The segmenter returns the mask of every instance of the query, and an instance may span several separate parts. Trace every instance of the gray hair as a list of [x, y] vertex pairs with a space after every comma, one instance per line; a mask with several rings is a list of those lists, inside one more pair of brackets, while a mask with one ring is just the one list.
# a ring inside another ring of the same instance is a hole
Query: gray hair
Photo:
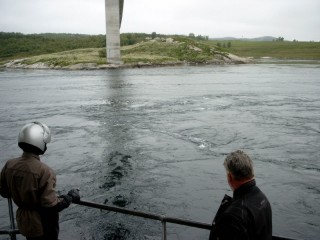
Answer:
[[238, 151], [232, 152], [228, 155], [224, 161], [223, 165], [224, 165], [227, 171], [231, 173], [233, 177], [237, 180], [246, 180], [250, 179], [254, 177], [254, 173], [252, 160], [250, 158], [246, 153], [241, 150], [236, 150]]

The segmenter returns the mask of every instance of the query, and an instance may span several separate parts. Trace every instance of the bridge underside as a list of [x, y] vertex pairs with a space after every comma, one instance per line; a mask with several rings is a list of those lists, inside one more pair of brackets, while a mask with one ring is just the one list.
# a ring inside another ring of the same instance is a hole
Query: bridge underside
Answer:
[[121, 64], [122, 63], [121, 59], [120, 50], [120, 29], [122, 18], [124, 0], [105, 0], [106, 22], [106, 53], [107, 63], [117, 64]]

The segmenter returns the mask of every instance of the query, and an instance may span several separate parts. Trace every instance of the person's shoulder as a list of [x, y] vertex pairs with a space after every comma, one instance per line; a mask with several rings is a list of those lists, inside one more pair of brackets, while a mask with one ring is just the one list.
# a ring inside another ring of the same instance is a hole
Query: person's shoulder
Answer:
[[20, 156], [12, 158], [11, 158], [6, 162], [15, 162], [21, 160], [23, 158], [21, 154]]
[[9, 168], [14, 165], [19, 161], [21, 160], [21, 155], [20, 157], [12, 158], [6, 161], [4, 167], [2, 168]]
[[44, 174], [55, 175], [54, 170], [52, 168], [42, 161], [39, 161], [40, 166], [41, 164], [41, 169], [43, 173]]
[[261, 205], [264, 205], [269, 203], [269, 201], [267, 197], [263, 191], [257, 186], [255, 187], [255, 191], [253, 191], [251, 198], [252, 199], [256, 201]]
[[40, 162], [39, 162], [43, 169], [53, 171], [53, 169], [48, 165], [41, 160]]
[[247, 205], [243, 199], [237, 199], [232, 202], [232, 203], [226, 210], [223, 215], [223, 221], [228, 222], [237, 222], [246, 217], [250, 211]]

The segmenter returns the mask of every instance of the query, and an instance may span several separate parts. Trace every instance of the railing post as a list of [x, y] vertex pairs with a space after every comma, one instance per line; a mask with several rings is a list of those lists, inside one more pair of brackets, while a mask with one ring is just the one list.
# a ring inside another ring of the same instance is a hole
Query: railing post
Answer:
[[10, 223], [12, 232], [10, 234], [11, 240], [16, 240], [16, 235], [14, 231], [15, 229], [15, 224], [14, 213], [13, 209], [12, 200], [11, 198], [8, 198], [8, 205], [9, 209]]
[[162, 240], [167, 240], [166, 224], [165, 218], [164, 216], [161, 221], [162, 225]]

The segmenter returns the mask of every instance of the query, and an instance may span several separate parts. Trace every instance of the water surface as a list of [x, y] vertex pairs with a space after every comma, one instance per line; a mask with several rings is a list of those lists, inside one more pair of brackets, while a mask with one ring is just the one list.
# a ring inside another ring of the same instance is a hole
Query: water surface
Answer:
[[[317, 239], [320, 233], [320, 162], [319, 158], [320, 136], [320, 68], [318, 64], [261, 64], [249, 65], [177, 67], [91, 71], [18, 70], [0, 72], [0, 163], [2, 167], [7, 159], [21, 155], [16, 142], [19, 129], [27, 122], [40, 121], [49, 125], [53, 134], [48, 150], [42, 159], [57, 172], [58, 189], [62, 194], [74, 187], [80, 187], [83, 199], [143, 211], [207, 223], [211, 223], [224, 194], [233, 195], [228, 187], [222, 163], [227, 153], [242, 148], [253, 158], [257, 183], [268, 197], [272, 205], [274, 234], [299, 239]], [[161, 223], [78, 206], [73, 206], [61, 213], [60, 239], [121, 239], [161, 239]], [[209, 231], [168, 224], [168, 239], [208, 239]], [[0, 198], [0, 226], [9, 227], [6, 199]]]

